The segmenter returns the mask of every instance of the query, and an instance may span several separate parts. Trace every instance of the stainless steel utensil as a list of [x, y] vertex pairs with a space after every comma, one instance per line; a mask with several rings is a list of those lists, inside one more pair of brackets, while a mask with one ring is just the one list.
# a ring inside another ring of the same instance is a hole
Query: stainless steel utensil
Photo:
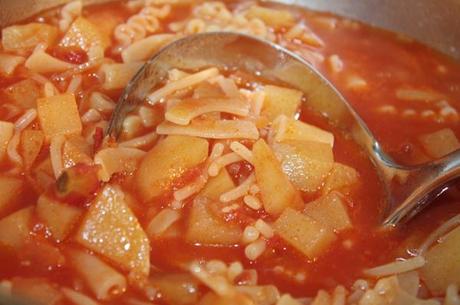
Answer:
[[460, 150], [441, 159], [418, 166], [411, 167], [399, 165], [381, 150], [380, 146], [366, 125], [340, 93], [314, 68], [299, 56], [275, 44], [242, 34], [222, 32], [193, 35], [174, 42], [165, 48], [148, 61], [129, 83], [119, 100], [110, 122], [107, 133], [115, 137], [120, 133], [122, 123], [127, 114], [137, 106], [143, 103], [153, 87], [161, 83], [166, 77], [169, 70], [173, 68], [192, 70], [213, 66], [221, 68], [230, 67], [258, 73], [264, 78], [285, 83], [304, 92], [308, 107], [328, 118], [330, 122], [352, 137], [368, 154], [379, 173], [387, 194], [386, 219], [382, 222], [386, 226], [394, 226], [411, 218], [435, 198], [447, 189], [447, 185], [460, 174]]

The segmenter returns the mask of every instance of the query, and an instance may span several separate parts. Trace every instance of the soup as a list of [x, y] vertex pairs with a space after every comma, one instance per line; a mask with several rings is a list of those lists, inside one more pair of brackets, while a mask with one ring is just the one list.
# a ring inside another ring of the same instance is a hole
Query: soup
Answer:
[[405, 164], [416, 164], [439, 158], [459, 148], [457, 101], [460, 97], [460, 68], [457, 63], [409, 39], [332, 15], [302, 10], [294, 7], [254, 2], [208, 2], [149, 0], [84, 6], [77, 1], [3, 29], [0, 57], [0, 155], [2, 171], [0, 178], [0, 287], [2, 294], [29, 299], [40, 304], [222, 304], [287, 305], [310, 304], [458, 304], [457, 286], [460, 282], [458, 189], [453, 187], [411, 223], [389, 231], [379, 229], [386, 195], [372, 162], [356, 143], [308, 107], [309, 96], [282, 83], [273, 83], [248, 71], [211, 68], [189, 71], [171, 69], [162, 84], [152, 89], [147, 99], [126, 117], [118, 140], [103, 136], [111, 114], [124, 87], [146, 60], [167, 44], [187, 35], [218, 30], [242, 32], [275, 42], [302, 56], [331, 80], [355, 108], [393, 158]]

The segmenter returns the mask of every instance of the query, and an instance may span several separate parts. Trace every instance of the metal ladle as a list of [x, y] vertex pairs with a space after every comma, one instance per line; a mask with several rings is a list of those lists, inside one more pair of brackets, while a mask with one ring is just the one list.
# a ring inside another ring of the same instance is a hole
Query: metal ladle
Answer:
[[152, 89], [166, 79], [168, 71], [173, 68], [193, 70], [214, 66], [221, 68], [234, 68], [249, 72], [256, 73], [265, 79], [284, 83], [303, 92], [309, 108], [327, 117], [330, 123], [340, 129], [362, 147], [374, 164], [386, 189], [387, 203], [383, 225], [387, 227], [395, 226], [401, 222], [407, 221], [446, 190], [448, 186], [460, 173], [460, 151], [454, 152], [440, 159], [417, 166], [405, 166], [398, 164], [382, 151], [380, 146], [366, 125], [351, 106], [329, 81], [307, 62], [297, 55], [275, 44], [242, 34], [223, 32], [215, 32], [189, 36], [174, 42], [159, 52], [148, 61], [128, 84], [118, 102], [110, 121], [107, 133], [116, 138], [120, 132], [123, 121], [127, 114], [137, 106], [145, 102], [146, 97]]

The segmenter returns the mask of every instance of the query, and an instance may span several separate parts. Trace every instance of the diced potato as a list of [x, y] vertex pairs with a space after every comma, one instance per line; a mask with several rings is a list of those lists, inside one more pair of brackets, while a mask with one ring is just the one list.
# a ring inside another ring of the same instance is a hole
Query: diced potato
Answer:
[[82, 124], [80, 118], [76, 101], [73, 94], [63, 94], [59, 95], [37, 99], [37, 108], [40, 125], [46, 136], [50, 138], [54, 136], [61, 135], [81, 134], [82, 128]]
[[47, 74], [48, 73], [62, 72], [70, 69], [74, 67], [74, 65], [65, 61], [56, 58], [48, 54], [42, 50], [36, 50], [33, 54], [29, 56], [25, 63], [25, 67], [34, 72], [39, 73]]
[[219, 201], [220, 195], [234, 188], [235, 185], [227, 170], [223, 168], [216, 177], [210, 177], [210, 178], [204, 188], [201, 190], [200, 195], [208, 198], [215, 201]]
[[133, 43], [123, 50], [121, 54], [123, 62], [127, 63], [143, 61], [147, 60], [161, 48], [179, 37], [173, 34], [156, 34], [140, 40]]
[[117, 186], [107, 185], [92, 203], [84, 218], [82, 223], [75, 237], [76, 241], [83, 246], [103, 256], [114, 263], [123, 270], [131, 272], [138, 276], [148, 276], [150, 269], [150, 244], [145, 232], [140, 225], [136, 217], [127, 205], [123, 191]]
[[165, 300], [168, 304], [179, 305], [190, 305], [197, 304], [199, 295], [198, 292], [198, 287], [200, 284], [196, 278], [189, 274], [185, 273], [171, 273], [167, 274], [158, 274], [153, 276], [150, 280], [154, 286], [158, 288]]
[[281, 162], [281, 166], [284, 172], [289, 178], [296, 188], [305, 192], [309, 192], [313, 193], [319, 190], [323, 185], [333, 167], [333, 156], [332, 147], [328, 144], [319, 142], [303, 141], [285, 141], [285, 142], [273, 144], [273, 149], [277, 157]]
[[3, 48], [7, 51], [20, 51], [24, 50], [28, 51], [32, 50], [39, 44], [44, 44], [48, 46], [53, 46], [58, 36], [58, 29], [53, 26], [41, 23], [30, 23], [25, 25], [18, 25], [7, 27], [2, 30], [2, 42]]
[[6, 152], [8, 144], [14, 133], [14, 124], [9, 122], [4, 121], [0, 121], [0, 163], [6, 156]]
[[24, 298], [37, 304], [55, 305], [60, 304], [63, 298], [62, 294], [56, 285], [54, 285], [45, 278], [29, 278], [15, 277], [12, 281], [12, 295], [19, 298]]
[[8, 97], [9, 101], [13, 103], [26, 109], [32, 108], [36, 108], [36, 101], [40, 96], [40, 86], [34, 80], [30, 79], [26, 79], [13, 84], [5, 89], [5, 95]]
[[94, 160], [95, 164], [99, 164], [101, 168], [98, 173], [99, 178], [103, 181], [109, 181], [112, 175], [116, 173], [121, 173], [128, 174], [132, 173], [136, 170], [139, 160], [147, 154], [144, 151], [134, 148], [117, 147], [119, 148], [106, 148], [101, 150], [95, 155]]
[[332, 228], [335, 232], [339, 232], [343, 230], [348, 229], [352, 227], [352, 223], [347, 211], [346, 205], [343, 198], [341, 194], [337, 192], [333, 192], [307, 204], [303, 211], [305, 215], [306, 215]]
[[434, 246], [425, 254], [426, 264], [422, 267], [421, 272], [424, 282], [432, 293], [436, 295], [443, 295], [446, 289], [450, 284], [454, 284], [460, 287], [460, 227], [457, 227], [445, 236], [442, 242]]
[[21, 140], [20, 151], [22, 158], [23, 156], [24, 165], [26, 169], [30, 169], [33, 164], [38, 156], [41, 150], [44, 140], [44, 133], [40, 130], [25, 129], [21, 134]]
[[294, 25], [295, 21], [294, 17], [289, 11], [277, 9], [273, 9], [254, 5], [249, 8], [246, 14], [249, 19], [256, 18], [260, 19], [268, 25], [276, 28], [287, 27]]
[[453, 131], [449, 128], [445, 128], [438, 131], [420, 136], [419, 140], [428, 155], [434, 158], [439, 158], [444, 156], [460, 148], [460, 144], [456, 136]]
[[110, 44], [110, 38], [103, 33], [99, 30], [98, 26], [83, 17], [78, 17], [72, 24], [65, 35], [60, 42], [59, 45], [63, 47], [78, 47], [87, 52], [94, 46], [98, 46], [105, 50]]
[[237, 224], [227, 222], [223, 219], [220, 219], [209, 211], [209, 205], [214, 203], [202, 197], [197, 197], [194, 201], [192, 208], [189, 215], [189, 220], [185, 237], [188, 242], [209, 245], [233, 245], [237, 243], [241, 240], [242, 230]]
[[1, 175], [0, 178], [0, 217], [4, 216], [6, 213], [10, 212], [17, 204], [16, 200], [23, 190], [23, 182], [20, 178], [14, 177], [10, 177], [5, 175]]
[[359, 182], [359, 173], [353, 168], [349, 166], [335, 162], [329, 176], [326, 180], [325, 184], [323, 188], [323, 193], [326, 194], [334, 190], [341, 190], [352, 186]]
[[263, 106], [262, 111], [262, 115], [265, 115], [271, 122], [275, 119], [280, 115], [284, 115], [289, 118], [293, 118], [300, 106], [303, 93], [300, 91], [292, 89], [276, 86], [268, 85], [264, 87], [265, 97]]
[[169, 189], [174, 180], [178, 178], [188, 170], [204, 162], [208, 156], [209, 144], [207, 140], [195, 137], [179, 136], [168, 136], [149, 151], [140, 164], [135, 177], [137, 186], [144, 201], [148, 201], [160, 195], [165, 191]]
[[46, 226], [51, 233], [53, 238], [57, 241], [63, 241], [71, 231], [83, 212], [81, 209], [52, 199], [45, 195], [41, 195], [38, 200], [36, 210], [37, 215], [41, 221], [43, 221]]
[[315, 259], [325, 252], [330, 244], [337, 238], [331, 228], [322, 224], [314, 219], [297, 211], [287, 207], [283, 212], [279, 218], [275, 221], [274, 226], [275, 231], [282, 239], [311, 259]]
[[4, 54], [0, 53], [0, 75], [4, 75], [8, 76], [12, 75], [17, 67], [25, 61], [25, 58], [21, 56], [17, 56], [8, 54]]
[[120, 89], [124, 88], [141, 67], [143, 63], [137, 62], [130, 63], [123, 63], [103, 64], [100, 69], [103, 75], [104, 75], [104, 79], [103, 88], [107, 90]]
[[10, 248], [14, 250], [19, 250], [28, 238], [31, 224], [31, 220], [33, 212], [33, 207], [27, 207], [29, 208], [24, 208], [0, 220], [0, 245]]
[[255, 170], [256, 179], [259, 186], [265, 211], [270, 214], [276, 216], [280, 214], [286, 207], [301, 208], [303, 204], [301, 197], [282, 170], [280, 162], [277, 160], [275, 155], [265, 141], [261, 139], [253, 145], [253, 162]]
[[293, 118], [289, 118], [284, 115], [280, 115], [279, 117], [275, 119], [273, 126], [274, 140], [278, 142], [281, 142], [289, 140], [306, 141], [319, 142], [329, 144], [332, 148], [334, 141], [334, 135], [327, 131], [321, 129], [317, 127], [295, 119]]
[[85, 138], [79, 135], [73, 135], [68, 137], [63, 146], [63, 152], [62, 157], [64, 168], [69, 168], [74, 166], [78, 164], [93, 164], [91, 156], [92, 152], [92, 148], [85, 139]]

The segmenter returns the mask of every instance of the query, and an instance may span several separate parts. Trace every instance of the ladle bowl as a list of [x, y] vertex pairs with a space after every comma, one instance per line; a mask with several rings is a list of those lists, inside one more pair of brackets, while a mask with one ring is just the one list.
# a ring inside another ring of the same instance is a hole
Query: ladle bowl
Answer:
[[118, 102], [107, 129], [107, 134], [116, 138], [120, 132], [123, 121], [127, 114], [140, 104], [144, 103], [151, 90], [165, 80], [169, 70], [175, 68], [187, 70], [195, 70], [213, 66], [223, 69], [240, 69], [251, 73], [255, 73], [265, 79], [283, 83], [304, 93], [308, 107], [326, 117], [332, 125], [338, 128], [362, 147], [374, 164], [386, 191], [386, 205], [382, 219], [382, 225], [387, 228], [409, 220], [448, 188], [449, 184], [460, 174], [460, 151], [456, 151], [440, 159], [417, 166], [402, 166], [391, 159], [384, 151], [364, 122], [337, 89], [311, 65], [299, 56], [276, 44], [243, 34], [228, 32], [214, 32], [188, 36], [172, 43], [153, 56], [140, 70], [128, 84]]

